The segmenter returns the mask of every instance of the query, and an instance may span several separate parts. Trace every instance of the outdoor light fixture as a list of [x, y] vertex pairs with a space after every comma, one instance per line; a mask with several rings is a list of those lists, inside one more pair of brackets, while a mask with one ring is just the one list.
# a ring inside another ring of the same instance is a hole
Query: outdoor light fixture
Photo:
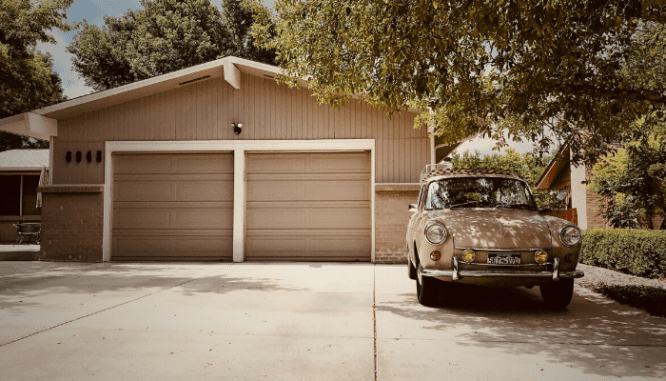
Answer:
[[92, 155], [91, 151], [88, 151], [86, 155], [86, 159], [88, 163], [91, 163], [92, 161]]
[[242, 131], [242, 124], [238, 123], [239, 124], [233, 123], [231, 125], [233, 129], [235, 134], [239, 135]]
[[70, 163], [72, 159], [72, 153], [71, 151], [67, 151], [65, 160], [66, 160], [67, 163]]
[[96, 151], [96, 159], [97, 163], [101, 163], [102, 161], [102, 152], [103, 151], [100, 150]]
[[76, 162], [79, 163], [80, 163], [82, 159], [82, 155], [81, 151], [77, 151], [76, 154]]

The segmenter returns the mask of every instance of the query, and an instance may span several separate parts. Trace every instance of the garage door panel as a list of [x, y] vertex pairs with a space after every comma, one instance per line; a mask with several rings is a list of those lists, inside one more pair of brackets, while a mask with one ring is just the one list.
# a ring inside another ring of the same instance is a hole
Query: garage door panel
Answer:
[[[268, 174], [284, 173], [288, 173], [292, 172], [301, 173], [306, 171], [307, 157], [305, 154], [292, 154], [284, 155], [269, 153], [264, 154], [255, 154], [249, 155], [250, 160], [246, 161], [246, 171], [253, 174], [270, 173]], [[275, 160], [277, 155], [280, 156], [279, 160]]]
[[175, 197], [174, 201], [224, 201], [233, 199], [233, 183], [230, 181], [210, 181], [206, 182], [198, 181], [199, 182], [175, 183]]
[[137, 239], [134, 237], [118, 237], [114, 239], [114, 246], [117, 246], [120, 253], [116, 255], [116, 260], [231, 260], [231, 240], [227, 237], [211, 239], [206, 239], [199, 236], [183, 236], [179, 237], [160, 237], [156, 239]]
[[274, 207], [270, 209], [248, 209], [248, 230], [255, 229], [270, 229], [274, 230], [291, 229], [313, 229], [314, 226], [318, 229], [359, 228], [367, 227], [370, 220], [369, 216], [366, 217], [358, 214], [365, 214], [366, 208], [329, 208], [323, 207], [308, 209], [300, 209]]
[[137, 255], [141, 253], [170, 253], [170, 243], [168, 238], [154, 239], [144, 238], [146, 237], [137, 238], [118, 236], [114, 238], [114, 246], [118, 252], [124, 255]]
[[121, 154], [114, 157], [114, 185], [112, 245], [112, 260], [230, 260], [232, 255], [233, 200], [233, 155], [229, 154]]
[[266, 201], [309, 201], [313, 200], [322, 201], [353, 200], [367, 200], [370, 189], [370, 185], [366, 179], [357, 181], [342, 180], [332, 181], [303, 180], [299, 181], [276, 179], [274, 180], [261, 180], [249, 182], [248, 189], [248, 199]]
[[309, 157], [308, 167], [311, 171], [320, 172], [369, 172], [367, 153], [334, 153], [330, 154], [320, 154]]
[[174, 172], [179, 173], [213, 174], [220, 174], [224, 173], [233, 174], [233, 160], [212, 160], [204, 154], [205, 155], [185, 155], [175, 162]]
[[368, 153], [308, 153], [304, 154], [282, 153], [248, 154], [246, 229], [246, 256], [247, 260], [356, 261], [369, 261], [371, 249], [371, 199], [370, 162]]
[[165, 182], [146, 182], [142, 181], [132, 182], [126, 182], [116, 181], [115, 184], [114, 200], [121, 202], [124, 201], [135, 201], [139, 202], [146, 201], [168, 201], [172, 200], [172, 188], [171, 183]]
[[172, 228], [179, 229], [191, 229], [203, 230], [220, 226], [224, 226], [227, 221], [233, 218], [233, 210], [228, 209], [191, 208], [193, 209], [176, 209], [173, 213], [173, 223]]
[[344, 253], [349, 253], [354, 256], [362, 255], [370, 249], [370, 240], [364, 237], [353, 239], [344, 236], [336, 237], [328, 237], [324, 239], [317, 237], [305, 237], [304, 236], [283, 236], [279, 237], [265, 236], [267, 237], [257, 236], [253, 237], [248, 243], [250, 250], [258, 254], [265, 253], [297, 255], [299, 252], [303, 256], [318, 255], [316, 254], [341, 255]]
[[135, 209], [117, 209], [114, 211], [113, 222], [114, 228], [139, 229], [168, 229], [171, 225], [171, 211], [167, 210]]

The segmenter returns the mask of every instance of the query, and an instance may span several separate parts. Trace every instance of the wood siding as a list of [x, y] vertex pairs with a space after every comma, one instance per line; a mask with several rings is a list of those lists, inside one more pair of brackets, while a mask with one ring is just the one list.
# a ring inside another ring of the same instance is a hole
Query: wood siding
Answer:
[[[419, 173], [430, 158], [430, 142], [425, 128], [413, 130], [413, 113], [402, 112], [389, 117], [385, 111], [375, 109], [356, 99], [337, 110], [327, 105], [319, 105], [308, 89], [293, 89], [277, 84], [271, 79], [243, 74], [241, 90], [236, 90], [220, 77], [85, 114], [77, 117], [59, 121], [59, 135], [54, 142], [54, 184], [104, 184], [104, 164], [96, 162], [96, 151], [104, 151], [104, 141], [178, 141], [201, 140], [294, 140], [331, 139], [376, 139], [376, 183], [415, 183], [419, 181]], [[243, 133], [234, 135], [231, 123], [243, 123]], [[83, 160], [78, 164], [74, 158], [77, 151], [82, 151]], [[66, 163], [66, 151], [72, 152], [72, 162]], [[92, 154], [92, 163], [87, 162], [86, 155], [89, 150]]]

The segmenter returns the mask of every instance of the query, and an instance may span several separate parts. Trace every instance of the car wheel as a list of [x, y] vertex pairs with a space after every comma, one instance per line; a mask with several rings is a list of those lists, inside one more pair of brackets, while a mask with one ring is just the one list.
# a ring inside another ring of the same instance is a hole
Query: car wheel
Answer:
[[438, 287], [438, 280], [434, 278], [425, 276], [422, 275], [422, 267], [419, 265], [417, 272], [416, 282], [417, 294], [418, 301], [425, 306], [434, 306], [436, 300]]
[[557, 282], [539, 285], [543, 301], [549, 308], [556, 309], [563, 309], [568, 306], [572, 299], [574, 286], [574, 279], [561, 279]]
[[410, 279], [415, 280], [417, 279], [417, 273], [416, 269], [408, 255], [407, 261], [408, 267], [408, 275]]

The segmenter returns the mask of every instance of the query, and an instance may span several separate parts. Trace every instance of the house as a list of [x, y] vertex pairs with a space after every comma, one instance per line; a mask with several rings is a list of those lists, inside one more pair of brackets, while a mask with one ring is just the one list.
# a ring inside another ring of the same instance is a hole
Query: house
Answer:
[[[604, 229], [613, 228], [603, 217], [603, 202], [600, 196], [588, 187], [592, 173], [591, 168], [583, 166], [575, 166], [570, 159], [571, 155], [569, 145], [563, 145], [537, 182], [535, 189], [558, 190], [565, 190], [567, 195], [565, 200], [568, 207], [568, 212], [562, 213], [561, 217], [566, 218], [572, 215], [577, 217], [577, 224], [582, 229], [591, 229], [595, 228]], [[658, 227], [661, 222], [661, 218], [657, 217], [653, 221]]]
[[204, 261], [361, 261], [377, 263], [402, 263], [406, 260], [405, 231], [409, 217], [408, 204], [417, 199], [420, 170], [436, 158], [435, 142], [426, 128], [413, 129], [415, 109], [390, 115], [355, 99], [338, 109], [318, 104], [308, 88], [291, 88], [275, 83], [279, 68], [234, 57], [227, 57], [211, 62], [65, 102], [0, 120], [0, 130], [51, 140], [50, 185], [43, 188], [41, 260], [110, 261], [135, 260]]
[[37, 204], [37, 189], [43, 169], [49, 167], [49, 149], [14, 149], [0, 152], [0, 243], [12, 243], [17, 241], [17, 232], [14, 226], [17, 222], [41, 222], [41, 209]]

